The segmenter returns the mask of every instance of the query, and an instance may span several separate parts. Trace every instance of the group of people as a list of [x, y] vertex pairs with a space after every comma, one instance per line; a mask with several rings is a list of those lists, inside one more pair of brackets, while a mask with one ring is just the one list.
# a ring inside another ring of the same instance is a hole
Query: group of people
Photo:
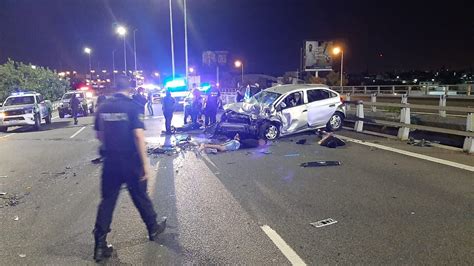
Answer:
[[[203, 98], [202, 92], [197, 88], [196, 84], [193, 84], [188, 95], [185, 99], [184, 110], [184, 125], [188, 124], [188, 118], [191, 117], [191, 123], [194, 125], [199, 125], [202, 120], [203, 114], [205, 118], [203, 122], [205, 127], [217, 123], [217, 114], [220, 102], [220, 91], [213, 86]], [[165, 122], [166, 134], [172, 134], [171, 127], [171, 122], [175, 108], [176, 100], [171, 95], [171, 91], [166, 91], [166, 96], [162, 100], [162, 106]]]
[[137, 88], [136, 92], [132, 97], [132, 98], [135, 102], [137, 104], [140, 106], [140, 113], [144, 115], [145, 113], [145, 107], [146, 107], [149, 113], [149, 115], [154, 116], [153, 103], [153, 96], [152, 92], [147, 92], [149, 93], [145, 94], [145, 89], [141, 87]]

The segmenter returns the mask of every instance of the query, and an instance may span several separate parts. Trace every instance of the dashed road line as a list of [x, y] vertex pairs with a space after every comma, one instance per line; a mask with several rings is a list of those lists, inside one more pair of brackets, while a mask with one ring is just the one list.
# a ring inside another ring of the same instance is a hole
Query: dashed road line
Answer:
[[0, 137], [0, 139], [6, 138], [16, 134], [17, 133], [11, 133]]
[[268, 225], [264, 225], [260, 227], [264, 232], [272, 241], [276, 246], [283, 254], [289, 261], [292, 265], [307, 265], [299, 256], [284, 240], [278, 233], [269, 226]]
[[359, 144], [384, 150], [393, 152], [412, 157], [433, 162], [469, 171], [474, 172], [474, 167], [467, 165], [450, 161], [429, 156], [403, 150], [389, 147], [382, 145], [364, 141], [343, 136], [338, 135], [341, 139]]
[[71, 139], [75, 137], [85, 129], [86, 127], [85, 126], [81, 128], [73, 134], [70, 138]]

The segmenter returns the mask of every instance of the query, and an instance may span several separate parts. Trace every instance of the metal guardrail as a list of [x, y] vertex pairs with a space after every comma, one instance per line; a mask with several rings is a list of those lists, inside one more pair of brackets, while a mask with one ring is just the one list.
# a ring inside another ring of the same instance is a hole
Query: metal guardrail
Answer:
[[[398, 127], [398, 132], [397, 137], [401, 140], [408, 140], [410, 129], [414, 129], [438, 133], [456, 135], [465, 137], [463, 147], [463, 151], [470, 153], [474, 153], [474, 108], [458, 107], [436, 106], [413, 104], [409, 104], [405, 102], [399, 103], [384, 103], [356, 101], [344, 101], [347, 106], [354, 105], [356, 106], [356, 119], [354, 129], [357, 132], [363, 132], [364, 122], [368, 122], [369, 120], [365, 119], [364, 112], [364, 104], [373, 108], [380, 107], [400, 108], [400, 122], [387, 121], [381, 120], [372, 120], [371, 118], [370, 122], [387, 126]], [[411, 120], [410, 113], [412, 108], [427, 110], [436, 110], [440, 112], [452, 111], [465, 113], [467, 114], [466, 123], [466, 129], [465, 131], [434, 127], [411, 124]]]
[[393, 95], [404, 94], [411, 96], [446, 95], [446, 96], [450, 95], [469, 96], [474, 95], [474, 91], [473, 84], [459, 84], [457, 85], [390, 85], [368, 86], [330, 86], [330, 88], [342, 94], [345, 93], [351, 93], [352, 95], [359, 94], [369, 95], [374, 93], [381, 94]]

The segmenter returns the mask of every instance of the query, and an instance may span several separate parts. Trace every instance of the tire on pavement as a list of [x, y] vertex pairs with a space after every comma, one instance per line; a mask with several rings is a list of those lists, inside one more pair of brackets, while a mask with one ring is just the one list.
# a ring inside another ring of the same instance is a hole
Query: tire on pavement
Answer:
[[65, 116], [64, 112], [61, 111], [61, 109], [58, 109], [58, 113], [60, 118], [64, 118]]
[[50, 110], [49, 113], [47, 117], [45, 119], [46, 124], [51, 124], [52, 119], [52, 115]]
[[39, 131], [40, 129], [41, 131], [41, 119], [40, 114], [36, 114], [35, 117], [35, 124], [34, 126], [35, 130]]
[[340, 130], [342, 128], [344, 119], [344, 114], [338, 111], [336, 111], [331, 117], [328, 122], [326, 126], [326, 129], [331, 132]]
[[259, 131], [259, 138], [269, 140], [273, 140], [277, 139], [280, 135], [280, 129], [278, 125], [277, 124], [266, 121], [260, 126]]

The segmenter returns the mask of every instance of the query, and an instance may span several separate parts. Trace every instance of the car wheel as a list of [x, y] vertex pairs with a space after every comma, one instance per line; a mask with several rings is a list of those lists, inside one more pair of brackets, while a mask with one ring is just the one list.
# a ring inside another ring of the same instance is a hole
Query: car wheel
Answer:
[[45, 119], [46, 124], [51, 124], [52, 119], [52, 115], [50, 111], [48, 115]]
[[280, 134], [280, 130], [278, 126], [278, 125], [268, 122], [264, 122], [260, 128], [260, 138], [268, 140], [273, 140], [278, 138]]
[[37, 129], [37, 131], [41, 130], [41, 118], [39, 114], [35, 115], [35, 123], [34, 127], [36, 131]]
[[331, 117], [326, 126], [327, 130], [330, 131], [336, 131], [341, 129], [343, 125], [344, 117], [344, 115], [340, 112], [335, 112]]
[[60, 109], [58, 107], [58, 114], [60, 118], [64, 118], [65, 116], [64, 112]]
[[0, 132], [7, 132], [8, 131], [8, 127], [0, 127]]

